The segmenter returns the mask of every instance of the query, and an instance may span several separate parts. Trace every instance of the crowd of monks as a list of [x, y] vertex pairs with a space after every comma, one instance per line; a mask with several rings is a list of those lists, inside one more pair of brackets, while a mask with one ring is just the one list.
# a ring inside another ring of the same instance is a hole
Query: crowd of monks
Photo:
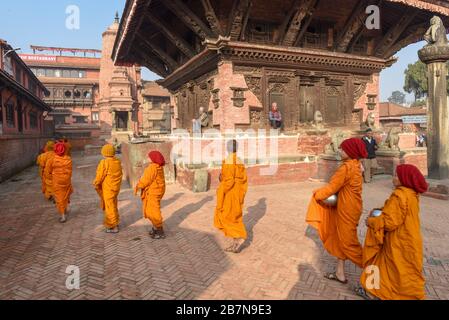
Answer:
[[[361, 139], [353, 138], [345, 141], [341, 144], [340, 151], [343, 162], [328, 184], [314, 192], [307, 213], [306, 222], [317, 230], [324, 247], [328, 253], [337, 259], [336, 271], [323, 275], [329, 280], [347, 284], [345, 272], [345, 262], [349, 260], [363, 270], [359, 285], [354, 288], [356, 293], [366, 299], [396, 300], [401, 299], [425, 299], [423, 271], [423, 244], [420, 231], [419, 202], [420, 194], [427, 192], [428, 184], [420, 171], [414, 165], [399, 165], [393, 179], [394, 191], [383, 207], [380, 215], [374, 215], [372, 211], [366, 222], [368, 228], [364, 245], [359, 242], [357, 230], [363, 211], [362, 193], [363, 187], [363, 168], [361, 160], [367, 157], [366, 147]], [[232, 140], [227, 145], [228, 156], [223, 162], [220, 177], [220, 184], [217, 190], [217, 203], [214, 216], [214, 226], [232, 241], [226, 252], [239, 253], [247, 237], [247, 232], [243, 220], [243, 211], [245, 198], [248, 188], [248, 179], [243, 161], [237, 157], [238, 141]], [[42, 180], [42, 191], [46, 199], [54, 202], [59, 213], [61, 224], [67, 221], [68, 207], [73, 189], [71, 182], [72, 172], [71, 147], [67, 139], [54, 142], [50, 141], [46, 144], [44, 152], [38, 156], [39, 173]], [[123, 176], [121, 162], [115, 155], [116, 151], [113, 145], [107, 144], [101, 150], [103, 158], [98, 165], [96, 175], [93, 185], [100, 198], [100, 206], [104, 213], [104, 225], [106, 233], [118, 233], [120, 221], [118, 209], [118, 200]], [[151, 222], [152, 228], [149, 234], [153, 239], [165, 239], [161, 206], [161, 201], [164, 196], [166, 188], [164, 172], [165, 160], [159, 151], [151, 151], [148, 155], [150, 163], [134, 189], [136, 197], [140, 193], [144, 217]], [[338, 198], [336, 206], [327, 205], [325, 200], [336, 194]]]

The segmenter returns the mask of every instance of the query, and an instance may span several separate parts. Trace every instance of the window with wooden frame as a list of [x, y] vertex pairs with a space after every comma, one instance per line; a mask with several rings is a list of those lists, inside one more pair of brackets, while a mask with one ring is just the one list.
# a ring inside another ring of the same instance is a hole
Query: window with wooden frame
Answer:
[[6, 122], [7, 126], [11, 128], [15, 127], [15, 114], [14, 105], [12, 102], [8, 102], [6, 105]]
[[29, 118], [30, 128], [33, 129], [37, 129], [38, 127], [38, 117], [36, 112], [30, 112], [29, 114]]

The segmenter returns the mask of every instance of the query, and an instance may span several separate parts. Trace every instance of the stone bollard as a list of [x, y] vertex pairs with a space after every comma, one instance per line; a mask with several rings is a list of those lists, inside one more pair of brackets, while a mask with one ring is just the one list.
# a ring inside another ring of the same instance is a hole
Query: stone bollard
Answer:
[[191, 190], [195, 193], [198, 193], [207, 192], [208, 188], [209, 174], [207, 169], [196, 169], [194, 173], [193, 190]]

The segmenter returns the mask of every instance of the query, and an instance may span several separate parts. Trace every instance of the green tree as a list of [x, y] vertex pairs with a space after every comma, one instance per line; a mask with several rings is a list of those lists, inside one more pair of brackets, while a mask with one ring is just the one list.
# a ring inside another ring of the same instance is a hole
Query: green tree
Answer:
[[428, 89], [427, 68], [425, 64], [421, 61], [417, 61], [417, 62], [413, 64], [409, 64], [405, 72], [405, 81], [404, 90], [408, 93], [414, 93], [415, 101], [427, 95]]
[[[417, 62], [413, 64], [409, 64], [405, 72], [405, 81], [404, 90], [408, 93], [413, 93], [415, 97], [415, 102], [419, 99], [427, 96], [428, 92], [427, 66], [421, 61], [417, 61]], [[449, 77], [448, 79], [448, 95], [449, 93]], [[449, 67], [449, 62], [447, 63], [448, 67]]]
[[406, 96], [403, 92], [399, 91], [394, 91], [390, 97], [388, 99], [389, 102], [392, 103], [398, 104], [400, 105], [404, 105], [406, 102]]

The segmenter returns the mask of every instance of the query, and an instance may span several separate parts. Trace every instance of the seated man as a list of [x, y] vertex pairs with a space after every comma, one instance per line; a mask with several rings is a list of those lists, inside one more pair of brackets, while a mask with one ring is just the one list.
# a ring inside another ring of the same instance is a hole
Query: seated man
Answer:
[[270, 124], [273, 129], [278, 129], [282, 127], [282, 117], [281, 113], [278, 109], [277, 103], [275, 101], [272, 105], [272, 108], [270, 112], [269, 113], [269, 118]]

